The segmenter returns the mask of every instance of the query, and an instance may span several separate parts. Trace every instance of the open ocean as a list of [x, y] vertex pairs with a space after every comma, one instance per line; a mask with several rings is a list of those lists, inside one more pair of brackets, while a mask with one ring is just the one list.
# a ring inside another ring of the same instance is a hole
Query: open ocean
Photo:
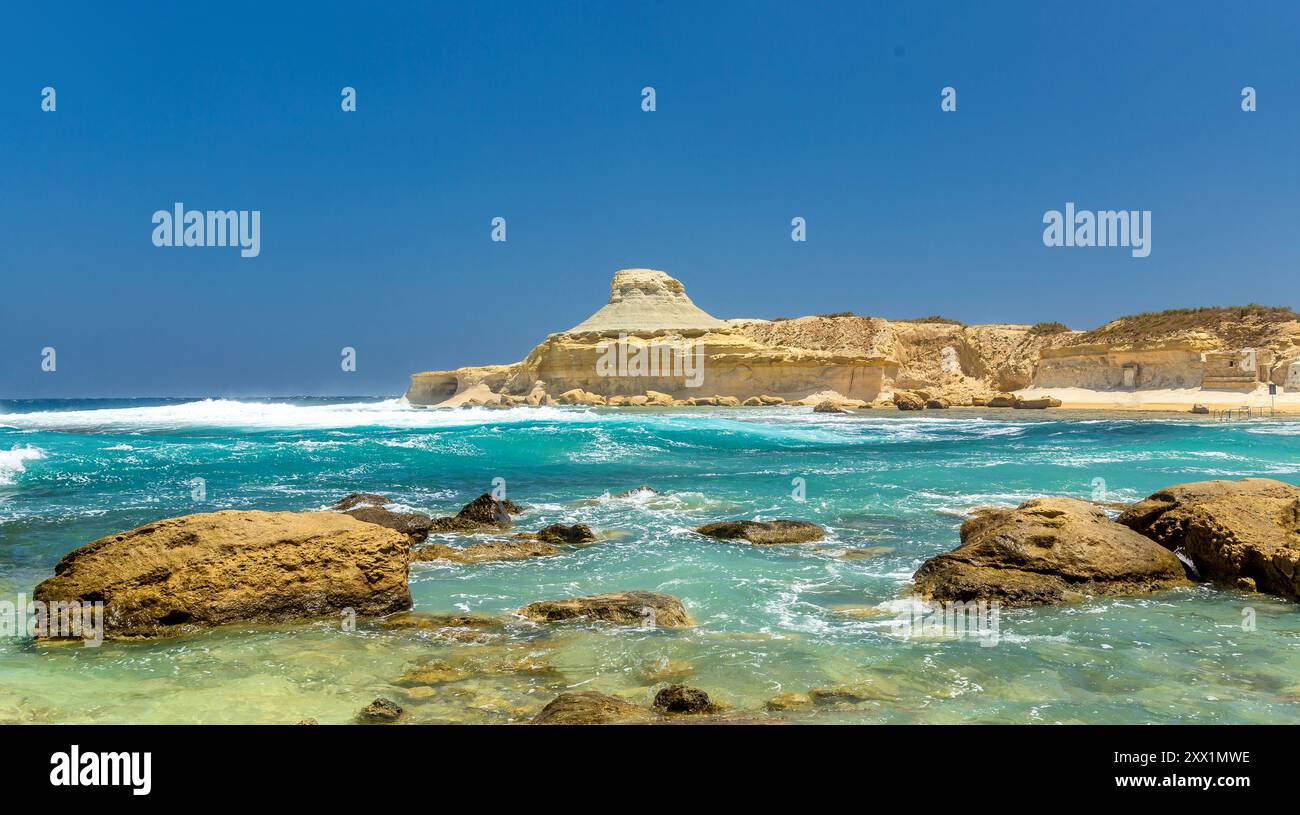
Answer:
[[[400, 702], [415, 721], [509, 722], [527, 719], [563, 689], [600, 690], [647, 704], [669, 676], [705, 690], [739, 717], [862, 722], [1216, 722], [1300, 723], [1300, 606], [1279, 599], [1203, 585], [1140, 598], [1111, 598], [1052, 608], [1002, 610], [996, 645], [966, 637], [904, 637], [893, 621], [909, 610], [908, 579], [926, 558], [955, 547], [964, 512], [1050, 494], [1128, 502], [1180, 481], [1260, 475], [1300, 483], [1300, 421], [1216, 423], [1203, 417], [1049, 411], [865, 411], [853, 416], [815, 414], [808, 408], [415, 410], [392, 400], [77, 400], [0, 402], [0, 599], [14, 602], [48, 575], [63, 554], [98, 537], [164, 517], [226, 508], [320, 510], [352, 491], [380, 492], [405, 509], [448, 515], [504, 478], [508, 497], [529, 507], [515, 527], [529, 531], [554, 522], [590, 524], [605, 540], [556, 557], [481, 565], [413, 564], [411, 578], [416, 611], [506, 614], [534, 600], [639, 588], [680, 596], [698, 625], [678, 631], [592, 626], [514, 626], [508, 639], [484, 643], [451, 643], [362, 622], [354, 633], [331, 621], [272, 627], [232, 626], [200, 635], [146, 643], [106, 642], [97, 648], [0, 638], [0, 722], [346, 722], [378, 695]], [[805, 519], [827, 527], [829, 541], [767, 548], [709, 541], [690, 530], [706, 522], [755, 517]], [[404, 670], [435, 660], [482, 666], [523, 655], [548, 668], [525, 673], [485, 669], [416, 693], [393, 683]], [[875, 697], [849, 707], [768, 714], [763, 702], [777, 694], [866, 684]], [[660, 495], [603, 498], [644, 484]], [[845, 559], [845, 549], [873, 549], [865, 558]], [[206, 500], [193, 498], [194, 479], [203, 479]], [[796, 500], [794, 479], [801, 479], [807, 500]]]

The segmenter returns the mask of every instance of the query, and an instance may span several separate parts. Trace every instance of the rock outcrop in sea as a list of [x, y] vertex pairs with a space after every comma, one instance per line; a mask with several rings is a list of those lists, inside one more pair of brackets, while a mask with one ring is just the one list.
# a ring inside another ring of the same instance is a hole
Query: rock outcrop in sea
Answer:
[[33, 597], [44, 602], [104, 602], [104, 636], [111, 639], [157, 637], [188, 633], [231, 622], [279, 623], [352, 612], [359, 616], [380, 616], [411, 608], [412, 602], [407, 580], [411, 541], [403, 533], [334, 512], [275, 512], [227, 510], [165, 519], [94, 541], [66, 554], [55, 567], [55, 575], [36, 586]]
[[1300, 487], [1272, 479], [1246, 478], [1238, 481], [1216, 480], [1181, 484], [1166, 488], [1127, 508], [1118, 518], [1118, 522], [1189, 558], [1201, 578], [1239, 588], [1300, 600]]
[[1012, 606], [1065, 602], [1095, 595], [1142, 594], [1190, 584], [1180, 561], [1168, 549], [1108, 518], [1104, 511], [1089, 502], [1067, 498], [1037, 498], [1012, 509], [992, 508], [982, 510], [961, 525], [961, 545], [956, 549], [927, 560], [914, 576], [915, 590], [925, 598], [943, 601], [996, 601]]

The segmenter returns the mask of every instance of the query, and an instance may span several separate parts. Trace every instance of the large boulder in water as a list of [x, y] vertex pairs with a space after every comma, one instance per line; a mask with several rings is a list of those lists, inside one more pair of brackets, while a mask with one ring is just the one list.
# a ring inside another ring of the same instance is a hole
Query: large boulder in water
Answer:
[[1159, 491], [1126, 509], [1117, 521], [1171, 550], [1180, 550], [1189, 558], [1202, 578], [1300, 600], [1300, 487], [1272, 479], [1248, 478], [1237, 481], [1217, 480], [1181, 484]]
[[668, 628], [689, 626], [691, 621], [681, 601], [669, 595], [643, 591], [630, 591], [531, 603], [518, 611], [520, 615], [537, 622], [559, 622], [577, 620], [592, 620], [622, 624], [649, 625]]
[[900, 410], [923, 410], [927, 400], [918, 394], [905, 391], [896, 391], [893, 395], [893, 404]]
[[34, 598], [43, 601], [104, 601], [104, 635], [109, 638], [156, 637], [192, 632], [211, 626], [236, 622], [272, 623], [337, 614], [349, 608], [358, 615], [385, 615], [412, 607], [407, 581], [410, 546], [408, 538], [399, 532], [333, 512], [222, 511], [165, 519], [94, 541], [67, 554], [55, 567], [55, 575], [35, 587]]
[[1060, 602], [1092, 595], [1139, 594], [1188, 584], [1182, 564], [1171, 552], [1126, 527], [1109, 520], [1103, 511], [1088, 502], [1065, 498], [1042, 498], [1029, 501], [1014, 509], [986, 510], [962, 524], [960, 547], [926, 561], [914, 577], [916, 590], [925, 597], [943, 601], [996, 601], [1013, 606]]
[[710, 537], [727, 540], [743, 540], [756, 544], [764, 545], [802, 543], [824, 539], [824, 531], [817, 524], [803, 521], [779, 519], [767, 522], [755, 521], [729, 521], [707, 524], [696, 529], [697, 533]]
[[544, 707], [532, 720], [534, 724], [603, 724], [621, 722], [645, 721], [652, 717], [651, 711], [619, 698], [595, 692], [563, 692]]
[[507, 499], [498, 500], [489, 493], [484, 493], [463, 507], [456, 515], [437, 518], [431, 521], [430, 532], [468, 532], [507, 529], [512, 525], [511, 515], [521, 514], [525, 508]]

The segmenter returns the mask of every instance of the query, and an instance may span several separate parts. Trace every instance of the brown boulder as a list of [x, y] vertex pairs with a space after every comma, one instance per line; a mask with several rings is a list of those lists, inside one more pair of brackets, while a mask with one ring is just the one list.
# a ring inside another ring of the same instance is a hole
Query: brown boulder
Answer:
[[595, 541], [596, 537], [588, 525], [580, 524], [567, 525], [556, 523], [543, 528], [536, 533], [536, 539], [549, 544], [567, 544], [571, 545]]
[[335, 503], [332, 508], [339, 511], [346, 511], [362, 505], [379, 506], [384, 506], [391, 502], [384, 496], [371, 493], [358, 492], [349, 494]]
[[830, 400], [824, 400], [813, 407], [813, 412], [818, 413], [834, 413], [845, 414], [850, 412]]
[[544, 707], [531, 722], [538, 724], [602, 724], [618, 722], [643, 721], [650, 719], [652, 714], [647, 710], [630, 702], [609, 695], [589, 691], [562, 693]]
[[631, 591], [536, 602], [523, 607], [518, 613], [526, 618], [539, 622], [559, 622], [575, 620], [596, 620], [620, 624], [648, 625], [671, 628], [688, 626], [692, 623], [680, 600], [669, 595], [643, 591]]
[[401, 717], [404, 711], [402, 707], [391, 701], [383, 698], [377, 698], [358, 713], [358, 720], [363, 723], [386, 723], [396, 721]]
[[466, 505], [454, 516], [446, 516], [433, 519], [430, 524], [430, 532], [469, 532], [490, 529], [508, 529], [512, 524], [510, 516], [522, 513], [525, 509], [507, 499], [498, 501], [489, 493], [484, 493]]
[[1061, 400], [1049, 396], [1035, 399], [1026, 399], [1016, 398], [1013, 404], [1014, 409], [1038, 409], [1055, 408], [1063, 406]]
[[926, 399], [919, 395], [905, 391], [895, 391], [893, 397], [893, 404], [900, 410], [922, 410], [925, 406]]
[[824, 532], [820, 526], [810, 522], [780, 519], [767, 522], [751, 521], [730, 521], [707, 524], [696, 529], [697, 533], [714, 538], [730, 540], [742, 539], [751, 543], [764, 545], [802, 543], [824, 539]]
[[66, 554], [55, 568], [55, 575], [37, 586], [33, 596], [40, 601], [104, 601], [104, 633], [107, 638], [170, 636], [232, 622], [272, 623], [337, 614], [349, 608], [359, 616], [388, 614], [412, 607], [407, 580], [410, 542], [403, 534], [333, 512], [274, 512], [230, 510], [165, 519], [95, 541]]
[[1108, 519], [1104, 512], [1088, 502], [1065, 498], [1042, 498], [1029, 501], [1014, 509], [984, 510], [962, 524], [960, 547], [926, 561], [914, 576], [916, 590], [925, 597], [943, 601], [998, 601], [1013, 606], [1060, 602], [1090, 595], [1139, 594], [1188, 584], [1182, 565], [1168, 550]]
[[1015, 406], [1017, 399], [1013, 394], [1007, 393], [1001, 393], [988, 399], [986, 403], [986, 407], [999, 408], [1010, 408]]
[[950, 403], [948, 399], [940, 397], [928, 399], [925, 405], [926, 409], [946, 409], [950, 407]]
[[407, 536], [411, 543], [421, 543], [427, 538], [432, 521], [429, 516], [418, 513], [397, 513], [382, 507], [372, 506], [363, 506], [343, 513], [361, 521], [374, 524], [397, 531]]
[[674, 714], [711, 714], [719, 711], [720, 707], [713, 702], [705, 691], [678, 683], [674, 683], [660, 690], [656, 695], [654, 701], [654, 708], [661, 713]]
[[1248, 478], [1237, 481], [1217, 480], [1182, 484], [1166, 488], [1127, 508], [1117, 521], [1173, 551], [1180, 550], [1191, 560], [1201, 578], [1300, 600], [1300, 487], [1271, 479]]

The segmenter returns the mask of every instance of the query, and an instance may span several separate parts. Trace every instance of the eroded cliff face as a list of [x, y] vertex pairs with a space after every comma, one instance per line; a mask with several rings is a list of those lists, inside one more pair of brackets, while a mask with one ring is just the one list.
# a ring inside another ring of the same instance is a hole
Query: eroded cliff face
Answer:
[[[1125, 390], [1221, 387], [1225, 379], [1250, 379], [1234, 386], [1249, 389], [1265, 382], [1284, 384], [1289, 364], [1300, 357], [1300, 323], [1290, 309], [1250, 306], [1242, 307], [1187, 309], [1122, 317], [1088, 332], [1070, 332], [1041, 350], [1032, 383], [1036, 387], [1072, 387], [1099, 390]], [[1222, 365], [1233, 365], [1251, 348], [1258, 368], [1251, 377], [1223, 377]]]
[[608, 303], [573, 329], [550, 335], [518, 363], [413, 374], [407, 400], [422, 405], [515, 401], [544, 404], [576, 391], [584, 401], [649, 397], [654, 404], [716, 396], [740, 401], [762, 397], [802, 402], [830, 392], [859, 402], [888, 401], [896, 390], [920, 391], [955, 405], [981, 404], [997, 394], [1029, 387], [1071, 387], [1105, 390], [1201, 387], [1208, 353], [1261, 348], [1260, 381], [1284, 382], [1289, 361], [1300, 358], [1300, 322], [1286, 309], [1211, 309], [1130, 316], [1085, 333], [1054, 325], [963, 325], [949, 321], [896, 321], [860, 316], [822, 316], [783, 320], [719, 320], [692, 303], [680, 282], [656, 270], [630, 269], [615, 273]]

